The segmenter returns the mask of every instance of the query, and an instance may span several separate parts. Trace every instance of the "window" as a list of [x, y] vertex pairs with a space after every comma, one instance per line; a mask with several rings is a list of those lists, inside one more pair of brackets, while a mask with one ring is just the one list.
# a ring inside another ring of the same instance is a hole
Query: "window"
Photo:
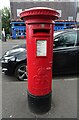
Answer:
[[79, 22], [79, 10], [77, 13], [76, 21]]
[[53, 0], [47, 0], [50, 1], [55, 1]]
[[73, 21], [73, 16], [69, 16], [68, 19], [69, 21]]
[[22, 11], [22, 9], [17, 9], [17, 17], [19, 17], [19, 15]]
[[59, 12], [59, 17], [63, 16], [62, 15], [62, 10], [57, 10], [58, 14]]
[[39, 1], [37, 0], [32, 0], [35, 1]]
[[78, 8], [79, 6], [79, 0], [78, 1]]
[[76, 41], [77, 41], [77, 33], [75, 32], [70, 32], [62, 34], [61, 35], [56, 38], [55, 37], [54, 44], [54, 48], [68, 47], [73, 46], [74, 46]]

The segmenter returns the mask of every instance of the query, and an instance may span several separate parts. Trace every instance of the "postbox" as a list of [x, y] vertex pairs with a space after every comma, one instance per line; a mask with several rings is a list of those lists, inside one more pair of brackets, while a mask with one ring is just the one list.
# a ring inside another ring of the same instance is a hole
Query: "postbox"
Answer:
[[28, 77], [28, 94], [29, 104], [32, 110], [36, 111], [37, 113], [42, 112], [48, 111], [50, 109], [51, 103], [52, 84], [52, 72], [53, 54], [53, 39], [54, 27], [54, 23], [53, 21], [59, 17], [59, 13], [55, 10], [50, 8], [42, 7], [34, 7], [36, 8], [31, 8], [26, 10], [21, 13], [20, 14], [20, 18], [24, 20], [26, 24], [26, 35], [27, 53], [27, 59]]

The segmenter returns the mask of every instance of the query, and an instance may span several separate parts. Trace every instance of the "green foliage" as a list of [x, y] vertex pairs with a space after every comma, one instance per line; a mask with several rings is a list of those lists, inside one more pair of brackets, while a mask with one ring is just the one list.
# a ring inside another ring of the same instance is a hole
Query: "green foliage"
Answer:
[[6, 33], [6, 34], [10, 34], [10, 9], [9, 9], [6, 7], [5, 6], [3, 10], [2, 8], [2, 28], [4, 28]]

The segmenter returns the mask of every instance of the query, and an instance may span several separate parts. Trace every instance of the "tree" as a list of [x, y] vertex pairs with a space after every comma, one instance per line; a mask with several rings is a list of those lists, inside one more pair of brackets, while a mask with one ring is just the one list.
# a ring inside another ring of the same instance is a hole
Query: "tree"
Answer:
[[9, 9], [6, 7], [5, 6], [2, 10], [2, 28], [4, 28], [6, 33], [6, 34], [10, 34], [10, 9]]
[[0, 12], [0, 40], [1, 38], [1, 31], [2, 25], [1, 22], [2, 24], [1, 17], [1, 9]]

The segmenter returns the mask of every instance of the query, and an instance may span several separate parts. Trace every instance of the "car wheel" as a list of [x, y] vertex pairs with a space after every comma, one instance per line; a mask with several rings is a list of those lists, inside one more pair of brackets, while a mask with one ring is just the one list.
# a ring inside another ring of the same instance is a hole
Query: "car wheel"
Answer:
[[12, 76], [12, 73], [11, 73], [7, 71], [5, 71], [4, 74], [8, 76]]
[[17, 78], [18, 79], [21, 81], [27, 80], [27, 67], [25, 63], [23, 63], [17, 66], [15, 71], [15, 75]]
[[4, 73], [5, 75], [9, 75], [9, 74], [6, 70]]

